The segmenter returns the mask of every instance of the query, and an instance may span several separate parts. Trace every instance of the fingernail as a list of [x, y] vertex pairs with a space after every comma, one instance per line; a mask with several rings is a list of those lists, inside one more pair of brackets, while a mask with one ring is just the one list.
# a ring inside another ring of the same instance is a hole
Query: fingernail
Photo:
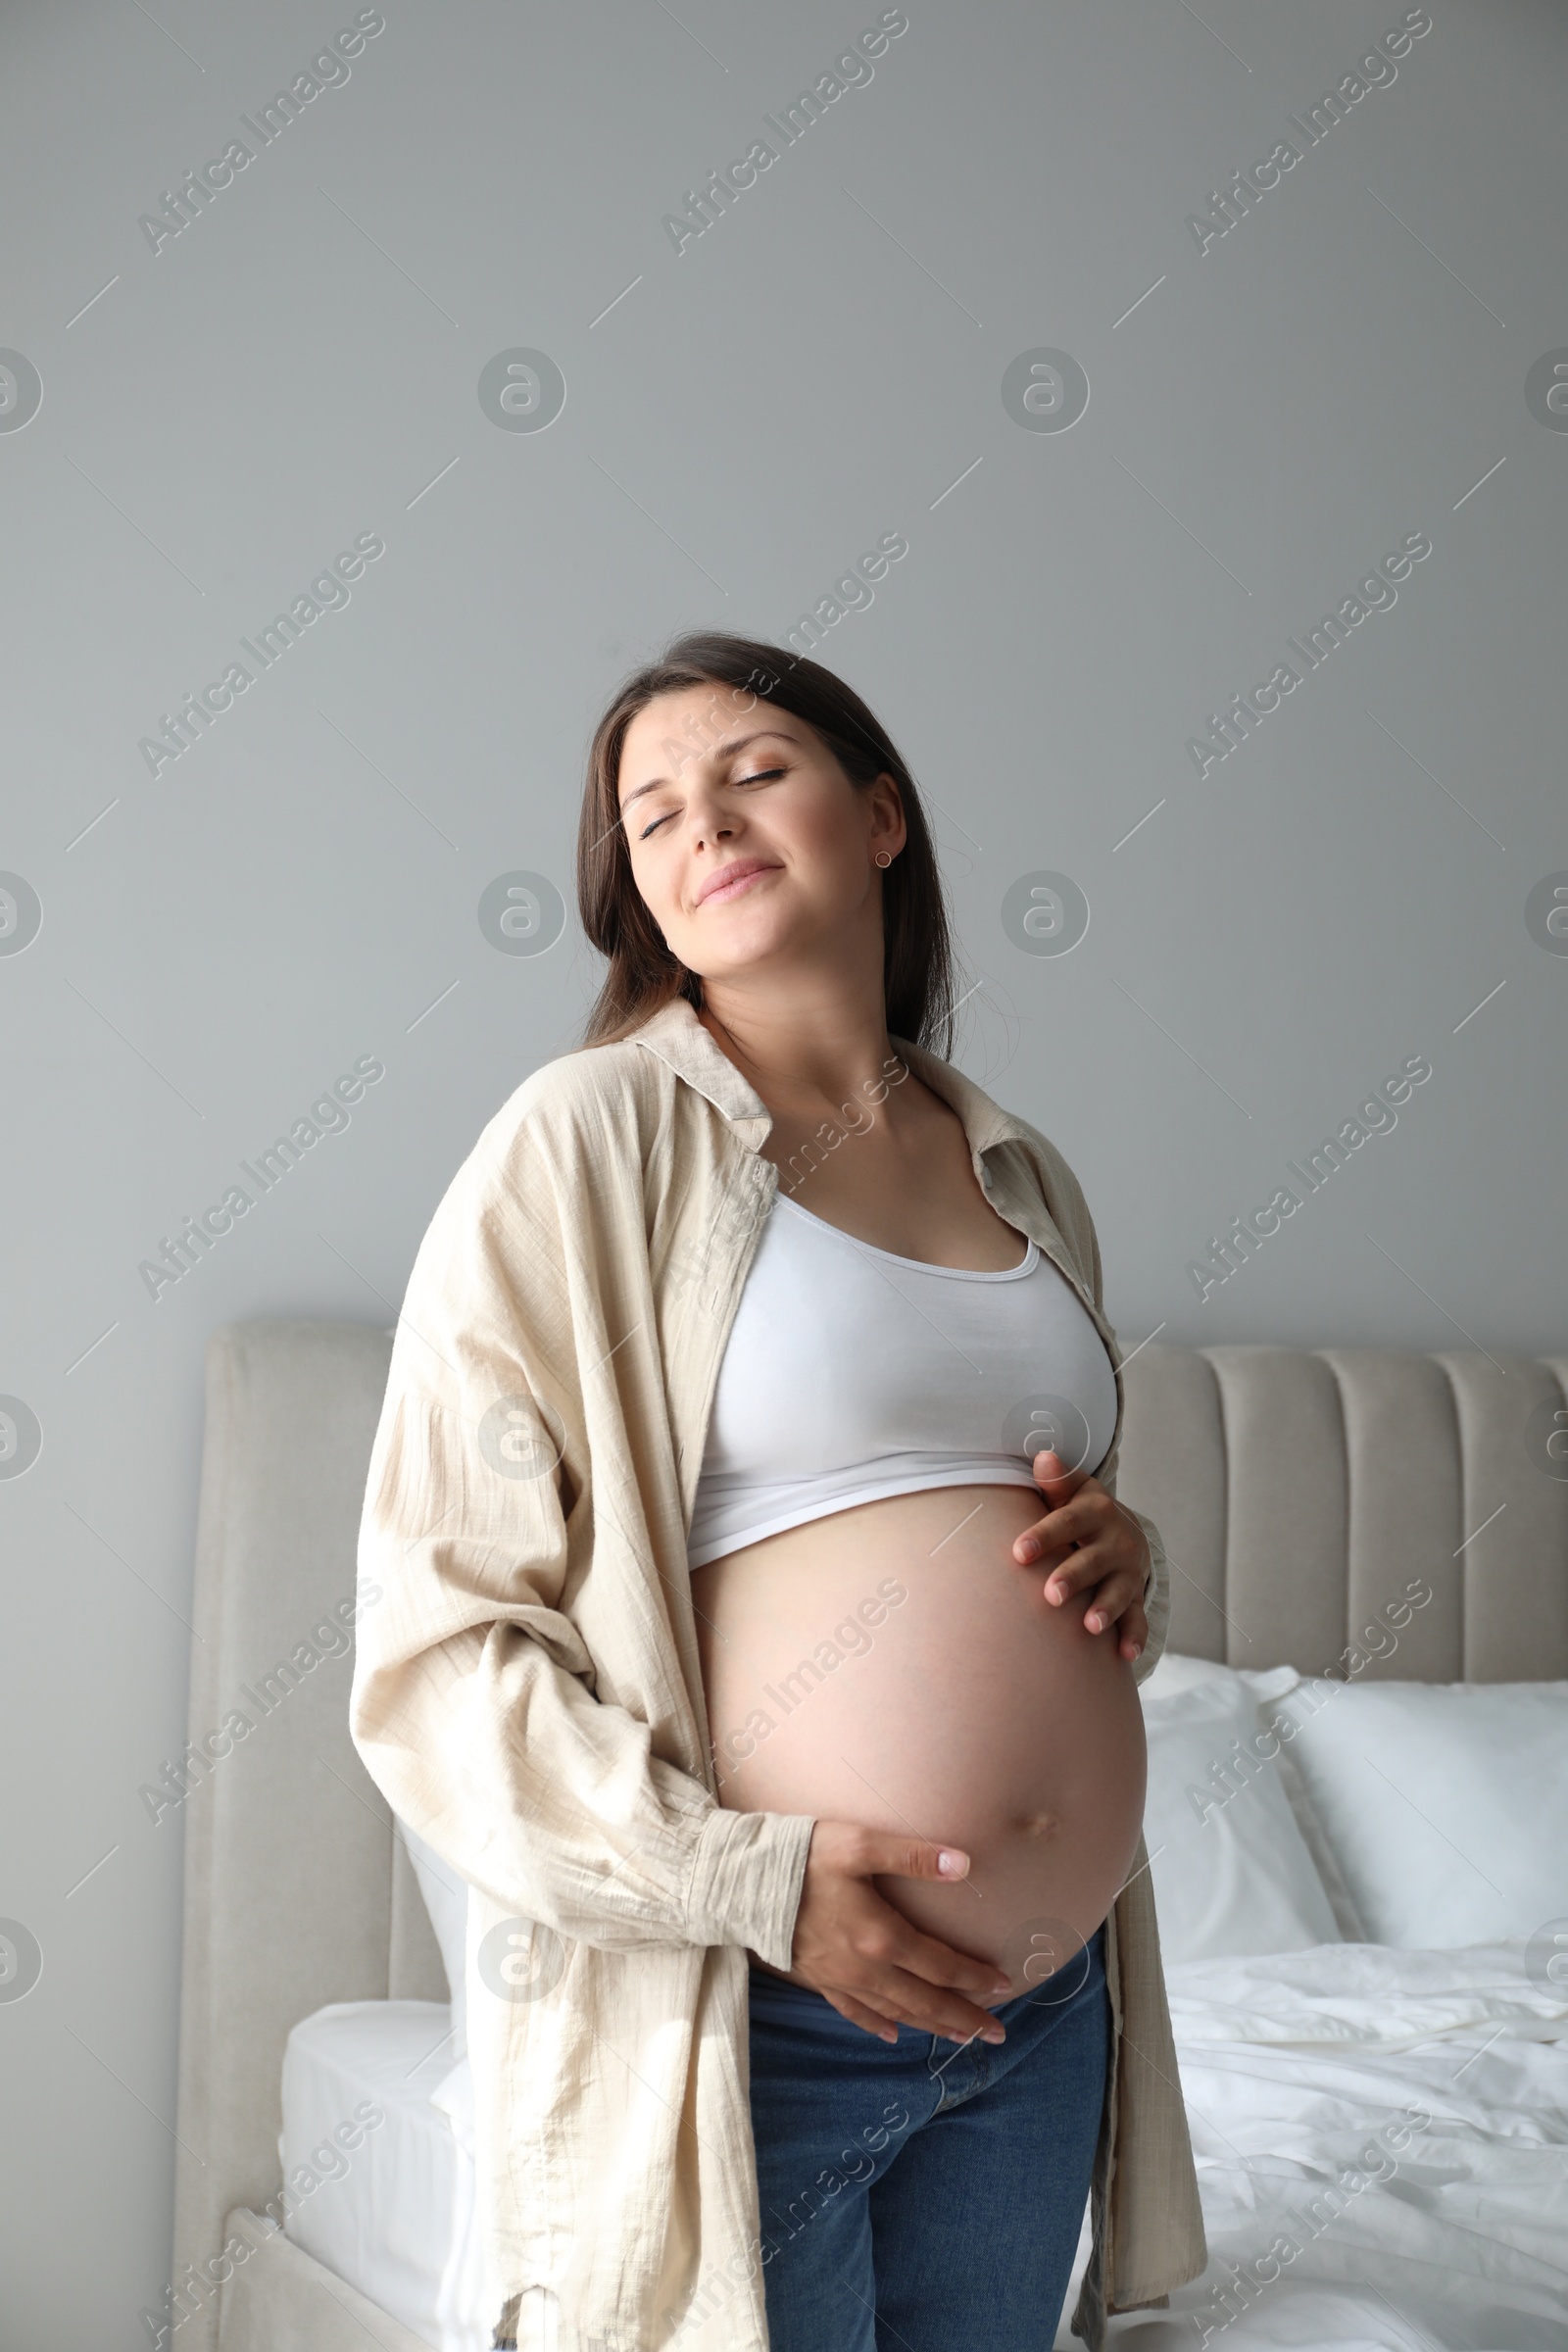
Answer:
[[1099, 1613], [1092, 1613], [1086, 1620], [1086, 1628], [1093, 1633], [1097, 1633], [1102, 1630], [1105, 1621]]
[[941, 1849], [939, 1856], [939, 1870], [943, 1875], [957, 1876], [962, 1875], [967, 1866], [967, 1856], [957, 1849]]
[[1005, 2030], [999, 2027], [995, 2029], [987, 2029], [983, 2031], [980, 2037], [988, 2043], [1001, 2045], [1005, 2039]]
[[1024, 1536], [1018, 1540], [1016, 1550], [1024, 1561], [1031, 1561], [1039, 1556], [1040, 1547], [1037, 1540], [1029, 1536]]
[[998, 1996], [1010, 1992], [1010, 1985], [1008, 1980], [1001, 1977], [990, 1988], [992, 1996]]

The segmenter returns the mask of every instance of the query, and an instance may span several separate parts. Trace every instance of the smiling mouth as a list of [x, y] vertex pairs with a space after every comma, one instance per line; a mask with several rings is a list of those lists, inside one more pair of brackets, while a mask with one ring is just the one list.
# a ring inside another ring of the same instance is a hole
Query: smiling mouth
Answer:
[[752, 867], [731, 881], [719, 883], [706, 890], [698, 905], [709, 905], [737, 897], [758, 882], [780, 869], [775, 866]]

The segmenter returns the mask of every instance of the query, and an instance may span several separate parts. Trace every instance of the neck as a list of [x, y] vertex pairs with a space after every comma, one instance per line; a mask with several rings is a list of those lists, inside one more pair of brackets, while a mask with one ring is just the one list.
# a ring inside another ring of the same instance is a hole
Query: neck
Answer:
[[705, 1007], [698, 1017], [718, 1046], [754, 1087], [773, 1114], [810, 1119], [818, 1110], [836, 1114], [847, 1102], [863, 1099], [897, 1057], [888, 1033], [879, 975], [876, 992], [814, 995], [811, 991], [743, 991], [728, 982], [715, 989], [705, 986]]

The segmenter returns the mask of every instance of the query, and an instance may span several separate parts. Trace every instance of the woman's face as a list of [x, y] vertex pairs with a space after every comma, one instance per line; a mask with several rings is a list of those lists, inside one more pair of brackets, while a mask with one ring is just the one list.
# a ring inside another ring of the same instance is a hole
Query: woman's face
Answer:
[[862, 790], [853, 785], [836, 757], [804, 719], [720, 683], [659, 697], [632, 719], [624, 737], [617, 789], [634, 880], [673, 954], [688, 969], [713, 981], [763, 964], [817, 957], [853, 942], [874, 944], [880, 973], [881, 902], [876, 852], [899, 855], [906, 834], [897, 783], [886, 773]]

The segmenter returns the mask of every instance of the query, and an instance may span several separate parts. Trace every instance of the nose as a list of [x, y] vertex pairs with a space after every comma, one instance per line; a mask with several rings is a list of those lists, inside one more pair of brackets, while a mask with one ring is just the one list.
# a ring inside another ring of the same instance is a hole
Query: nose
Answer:
[[733, 832], [733, 822], [725, 812], [717, 808], [709, 809], [699, 806], [693, 812], [693, 848], [699, 850], [726, 838]]

